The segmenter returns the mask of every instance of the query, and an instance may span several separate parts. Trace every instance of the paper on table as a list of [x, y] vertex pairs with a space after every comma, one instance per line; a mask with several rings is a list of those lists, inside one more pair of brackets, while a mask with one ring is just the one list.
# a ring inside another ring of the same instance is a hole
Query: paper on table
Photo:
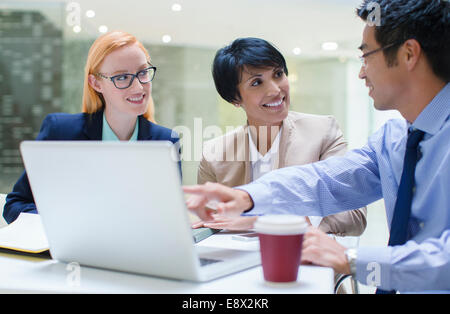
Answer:
[[0, 248], [8, 249], [28, 253], [41, 253], [50, 249], [42, 224], [39, 214], [21, 213], [17, 219], [12, 223], [5, 227], [0, 229]]

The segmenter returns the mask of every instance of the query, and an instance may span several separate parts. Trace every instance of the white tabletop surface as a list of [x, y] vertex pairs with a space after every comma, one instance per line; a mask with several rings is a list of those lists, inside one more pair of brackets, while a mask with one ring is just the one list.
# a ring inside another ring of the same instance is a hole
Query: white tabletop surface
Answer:
[[[246, 270], [205, 283], [200, 283], [159, 278], [82, 266], [78, 269], [79, 273], [75, 274], [74, 269], [63, 263], [54, 260], [23, 256], [5, 253], [0, 253], [0, 293], [147, 293], [182, 294], [221, 294], [225, 293], [238, 294], [272, 294], [285, 293], [289, 294], [306, 293], [332, 293], [334, 282], [332, 269], [328, 268], [301, 265], [297, 282], [286, 284], [271, 284], [264, 281], [261, 266], [256, 267]], [[224, 247], [231, 247], [246, 250], [257, 250], [259, 246], [258, 241], [242, 241], [232, 240], [232, 233], [219, 233], [201, 242], [197, 245]], [[74, 275], [78, 275], [76, 281]]]

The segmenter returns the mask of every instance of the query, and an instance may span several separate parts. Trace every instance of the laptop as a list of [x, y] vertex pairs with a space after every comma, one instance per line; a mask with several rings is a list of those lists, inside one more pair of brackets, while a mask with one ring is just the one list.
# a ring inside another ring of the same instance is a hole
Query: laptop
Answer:
[[34, 198], [48, 240], [52, 258], [67, 263], [76, 262], [81, 265], [189, 281], [207, 281], [259, 265], [261, 261], [259, 252], [199, 246], [195, 245], [183, 194], [175, 147], [172, 143], [163, 141], [143, 142], [50, 141], [24, 141], [19, 145]]

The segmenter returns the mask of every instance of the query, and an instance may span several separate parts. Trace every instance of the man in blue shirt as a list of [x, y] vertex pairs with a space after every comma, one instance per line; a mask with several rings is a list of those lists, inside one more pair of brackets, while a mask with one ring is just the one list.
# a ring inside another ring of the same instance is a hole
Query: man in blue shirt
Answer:
[[[381, 248], [361, 247], [351, 252], [314, 228], [306, 234], [301, 261], [331, 267], [342, 274], [353, 274], [362, 284], [374, 284], [384, 291], [391, 290], [403, 291], [450, 290], [450, 60], [450, 2], [442, 0], [366, 0], [356, 12], [367, 23], [363, 33], [360, 78], [366, 82], [375, 107], [380, 110], [397, 109], [405, 120], [390, 120], [370, 138], [363, 148], [351, 151], [342, 157], [336, 157], [308, 165], [284, 168], [271, 172], [250, 184], [233, 189], [216, 184], [209, 184], [184, 188], [185, 192], [195, 194], [187, 200], [187, 207], [194, 211], [204, 220], [212, 219], [211, 212], [204, 207], [211, 200], [216, 200], [219, 213], [230, 215], [242, 214], [251, 215], [294, 213], [300, 215], [325, 216], [346, 210], [357, 209], [384, 197], [390, 232], [389, 246]], [[382, 21], [372, 20], [373, 16], [378, 16]], [[380, 10], [377, 15], [372, 10]]]

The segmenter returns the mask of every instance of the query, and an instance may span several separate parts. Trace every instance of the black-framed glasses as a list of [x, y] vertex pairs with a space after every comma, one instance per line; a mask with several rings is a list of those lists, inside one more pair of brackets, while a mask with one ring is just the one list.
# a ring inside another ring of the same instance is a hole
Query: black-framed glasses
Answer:
[[103, 78], [111, 80], [116, 88], [121, 89], [125, 89], [131, 86], [131, 85], [136, 77], [141, 84], [146, 84], [152, 81], [155, 75], [157, 67], [153, 66], [149, 67], [139, 71], [134, 74], [128, 73], [121, 74], [109, 77], [101, 73], [97, 73], [96, 75]]
[[374, 54], [380, 51], [393, 47], [397, 43], [392, 43], [387, 45], [373, 50], [363, 54], [363, 55], [359, 57], [359, 59], [364, 67], [365, 65], [366, 67], [367, 63], [366, 58], [369, 56]]

